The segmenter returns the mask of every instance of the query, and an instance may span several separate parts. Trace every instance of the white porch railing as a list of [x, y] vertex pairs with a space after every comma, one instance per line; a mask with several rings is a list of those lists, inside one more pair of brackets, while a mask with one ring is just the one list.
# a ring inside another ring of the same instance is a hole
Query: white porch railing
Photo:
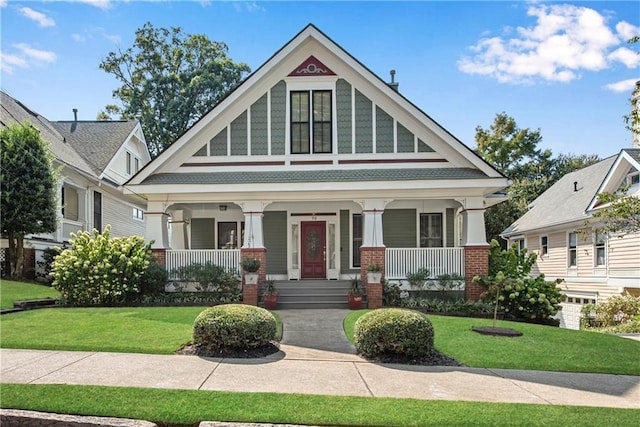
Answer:
[[428, 269], [431, 277], [436, 277], [442, 274], [456, 274], [464, 276], [464, 248], [458, 247], [453, 248], [387, 248], [385, 252], [385, 276], [389, 279], [405, 279], [407, 273], [415, 272], [422, 268]]
[[228, 270], [239, 271], [241, 260], [241, 253], [240, 249], [222, 249], [218, 250], [166, 250], [166, 268], [169, 272], [176, 268], [196, 263], [203, 264], [210, 261], [212, 264], [225, 267]]

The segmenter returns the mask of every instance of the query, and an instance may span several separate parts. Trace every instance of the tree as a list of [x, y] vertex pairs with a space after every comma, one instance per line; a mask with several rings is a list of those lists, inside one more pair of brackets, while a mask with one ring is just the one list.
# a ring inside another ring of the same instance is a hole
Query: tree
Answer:
[[179, 27], [155, 28], [149, 22], [137, 30], [134, 45], [124, 51], [110, 52], [98, 66], [106, 72], [112, 74], [123, 84], [112, 95], [122, 103], [122, 107], [110, 105], [98, 116], [103, 119], [117, 113], [124, 119], [140, 119], [151, 153], [154, 157], [175, 140], [237, 85], [250, 70], [247, 64], [234, 62], [227, 55], [228, 48], [226, 44], [209, 40], [205, 35], [186, 35]]
[[498, 240], [504, 248], [506, 244], [499, 236], [508, 226], [525, 213], [530, 203], [568, 172], [577, 170], [599, 161], [597, 155], [583, 155], [561, 154], [554, 158], [551, 151], [539, 149], [539, 145], [542, 140], [540, 130], [520, 129], [514, 119], [503, 112], [495, 116], [494, 123], [487, 129], [476, 127], [477, 152], [484, 159], [512, 181], [507, 194], [508, 200], [489, 208], [485, 214], [487, 241]]
[[[630, 99], [631, 109], [630, 114], [625, 116], [624, 117], [626, 128], [634, 134], [634, 138], [640, 138], [640, 81], [638, 81], [635, 86]], [[640, 35], [637, 35], [628, 40], [628, 43], [634, 45], [640, 42]], [[635, 53], [640, 54], [640, 50]]]
[[0, 130], [1, 150], [0, 156], [1, 162], [0, 174], [2, 229], [2, 234], [6, 236], [9, 244], [8, 253], [11, 277], [21, 277], [23, 272], [23, 258], [24, 238], [26, 234], [53, 232], [56, 228], [57, 215], [56, 180], [52, 165], [52, 156], [49, 151], [47, 143], [41, 138], [38, 130], [27, 123], [11, 125]]
[[622, 235], [640, 232], [640, 198], [636, 196], [627, 194], [627, 188], [623, 187], [615, 193], [602, 193], [598, 195], [598, 202], [603, 205], [592, 215], [591, 219], [586, 222], [587, 229], [592, 229], [599, 233], [617, 234]]

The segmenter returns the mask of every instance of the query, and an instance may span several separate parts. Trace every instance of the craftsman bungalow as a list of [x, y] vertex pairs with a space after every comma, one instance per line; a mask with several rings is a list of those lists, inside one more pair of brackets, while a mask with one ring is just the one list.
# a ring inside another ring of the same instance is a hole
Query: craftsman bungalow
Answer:
[[[260, 279], [293, 280], [304, 288], [306, 279], [345, 279], [361, 274], [368, 294], [369, 307], [381, 306], [381, 286], [366, 283], [366, 268], [373, 263], [381, 264], [388, 279], [403, 279], [407, 273], [426, 266], [432, 274], [457, 273], [470, 277], [487, 271], [487, 247], [484, 223], [484, 209], [504, 199], [499, 193], [508, 185], [507, 179], [398, 92], [396, 83], [387, 84], [314, 26], [310, 24], [126, 184], [128, 189], [147, 198], [147, 237], [169, 267], [207, 259], [236, 268], [241, 258], [254, 257], [261, 259]], [[257, 304], [256, 288], [244, 284], [244, 302]], [[467, 284], [467, 297], [476, 298], [479, 293]]]

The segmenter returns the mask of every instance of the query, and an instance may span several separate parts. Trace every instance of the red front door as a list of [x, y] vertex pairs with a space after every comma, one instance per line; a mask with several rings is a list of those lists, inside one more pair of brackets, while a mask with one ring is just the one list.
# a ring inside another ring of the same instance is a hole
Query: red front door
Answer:
[[301, 237], [302, 267], [301, 278], [326, 278], [326, 222], [301, 222]]

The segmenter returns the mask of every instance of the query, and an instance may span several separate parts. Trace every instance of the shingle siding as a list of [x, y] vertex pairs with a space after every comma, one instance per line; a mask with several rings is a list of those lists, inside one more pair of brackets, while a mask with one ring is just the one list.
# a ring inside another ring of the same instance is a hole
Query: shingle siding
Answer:
[[267, 95], [265, 94], [251, 106], [251, 155], [268, 155], [268, 140], [267, 129], [268, 125], [267, 108]]
[[210, 152], [211, 156], [227, 156], [227, 128], [225, 128], [215, 136], [215, 137], [211, 139], [210, 144]]
[[345, 153], [352, 153], [352, 88], [350, 84], [343, 79], [339, 79], [336, 84], [336, 116], [338, 143], [338, 153], [344, 154]]
[[372, 112], [372, 101], [358, 91], [356, 89], [355, 94], [355, 117], [356, 153], [373, 153], [373, 136], [372, 127], [373, 123]]
[[286, 119], [286, 85], [284, 81], [281, 81], [271, 88], [271, 153], [274, 155], [285, 155], [285, 141]]
[[240, 115], [232, 122], [230, 127], [231, 133], [231, 155], [247, 155], [247, 112], [245, 111]]
[[381, 153], [392, 153], [394, 150], [394, 143], [393, 118], [382, 109], [380, 107], [376, 107], [376, 152]]

